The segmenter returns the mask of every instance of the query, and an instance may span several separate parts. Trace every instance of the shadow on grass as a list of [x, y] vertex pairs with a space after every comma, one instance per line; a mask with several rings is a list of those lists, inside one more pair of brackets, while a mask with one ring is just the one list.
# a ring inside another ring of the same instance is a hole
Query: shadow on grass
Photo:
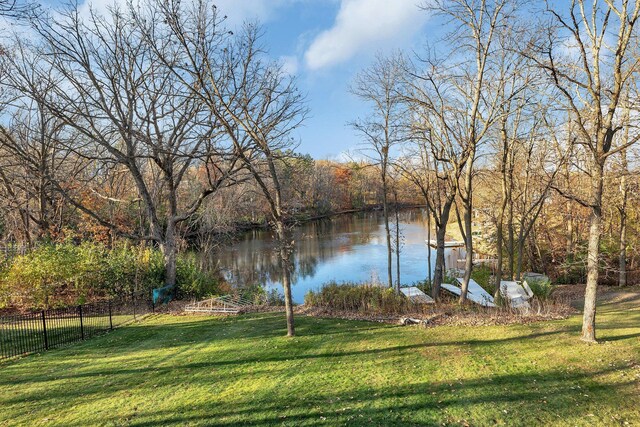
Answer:
[[[210, 404], [189, 404], [166, 410], [136, 413], [129, 422], [134, 426], [179, 425], [194, 423], [221, 426], [244, 425], [268, 425], [279, 424], [300, 425], [320, 423], [354, 425], [428, 425], [445, 420], [448, 415], [456, 420], [465, 416], [478, 417], [477, 410], [479, 406], [483, 408], [483, 419], [476, 420], [477, 424], [493, 423], [506, 419], [509, 425], [540, 425], [554, 420], [568, 422], [573, 418], [586, 417], [588, 408], [601, 396], [628, 392], [627, 388], [633, 381], [621, 382], [614, 384], [593, 384], [583, 390], [589, 393], [589, 399], [570, 384], [584, 383], [594, 376], [610, 374], [615, 368], [608, 368], [596, 372], [567, 374], [560, 371], [548, 372], [544, 375], [536, 374], [506, 374], [450, 383], [421, 382], [416, 384], [374, 388], [362, 387], [354, 390], [329, 392], [312, 392], [302, 399], [292, 396], [285, 398], [275, 395], [270, 399], [260, 396]], [[110, 420], [117, 424], [122, 418], [115, 417]], [[475, 410], [476, 415], [470, 415]]]
[[[168, 346], [164, 346], [159, 343], [157, 348], [180, 347], [178, 351], [154, 360], [153, 366], [137, 368], [113, 368], [101, 370], [97, 369], [68, 375], [56, 373], [55, 380], [69, 380], [109, 376], [127, 376], [134, 375], [143, 377], [149, 373], [165, 375], [182, 371], [231, 367], [240, 367], [253, 364], [286, 362], [308, 360], [336, 359], [378, 355], [390, 353], [414, 352], [417, 356], [419, 350], [436, 347], [485, 346], [498, 345], [516, 341], [536, 339], [577, 331], [576, 327], [567, 327], [549, 331], [539, 332], [502, 338], [441, 341], [375, 348], [363, 350], [327, 352], [314, 353], [312, 347], [308, 352], [300, 354], [294, 354], [282, 351], [278, 356], [259, 354], [255, 357], [248, 358], [218, 359], [204, 362], [192, 363], [182, 363], [178, 365], [162, 366], [163, 363], [181, 359], [179, 354], [192, 350], [195, 346], [207, 346], [211, 345], [208, 341], [198, 342], [193, 342], [194, 336], [190, 336], [190, 345], [172, 343]], [[145, 335], [144, 340], [157, 340], [159, 335], [174, 334], [184, 330], [181, 323], [164, 326], [138, 326], [138, 330], [143, 334], [147, 328], [151, 328], [153, 332]], [[49, 377], [36, 377], [32, 375], [24, 375], [24, 379], [14, 377], [6, 381], [0, 380], [0, 385], [30, 384], [51, 381]], [[90, 355], [101, 350], [92, 346], [88, 348], [75, 348], [76, 355]], [[127, 354], [129, 360], [135, 357], [136, 349], [125, 349], [115, 354]], [[357, 333], [352, 330], [351, 334], [345, 338], [347, 342], [358, 340]], [[155, 349], [156, 345], [146, 346], [142, 350], [147, 351]], [[363, 328], [363, 331], [371, 331], [379, 328]], [[191, 323], [186, 323], [186, 331], [192, 327]], [[215, 353], [210, 356], [220, 356], [225, 357], [229, 354], [220, 355]], [[128, 332], [123, 330], [123, 335]], [[13, 403], [10, 399], [7, 403]], [[143, 338], [139, 337], [138, 342]], [[344, 340], [340, 342], [346, 344]], [[271, 354], [271, 350], [266, 351]]]
[[[565, 420], [584, 416], [611, 396], [626, 402], [636, 383], [629, 377], [611, 382], [593, 378], [614, 373], [617, 367], [585, 369], [569, 372], [563, 367], [532, 372], [522, 362], [511, 368], [521, 372], [503, 372], [507, 366], [498, 368], [493, 375], [457, 380], [447, 367], [466, 363], [465, 358], [443, 359], [454, 350], [471, 348], [481, 354], [495, 354], [499, 358], [513, 348], [504, 344], [521, 342], [532, 348], [567, 344], [554, 338], [569, 334], [577, 336], [579, 324], [555, 324], [552, 329], [538, 325], [513, 328], [507, 336], [482, 338], [482, 328], [468, 339], [460, 339], [430, 332], [364, 322], [340, 321], [301, 317], [298, 321], [299, 338], [284, 339], [284, 317], [279, 313], [224, 319], [156, 319], [119, 330], [74, 347], [6, 366], [0, 374], [0, 387], [12, 387], [12, 393], [0, 394], [0, 406], [15, 409], [28, 405], [41, 411], [78, 402], [107, 400], [121, 392], [133, 397], [111, 418], [99, 418], [90, 412], [82, 424], [179, 425], [194, 423], [209, 425], [337, 424], [362, 425], [411, 425], [453, 422], [468, 417], [477, 424], [537, 425]], [[441, 349], [442, 365], [428, 364], [434, 371], [408, 371], [402, 376], [394, 363], [421, 358], [425, 349]], [[214, 390], [192, 402], [179, 396], [183, 389]], [[604, 338], [610, 341], [637, 340], [640, 332], [623, 333]], [[334, 383], [325, 381], [325, 371], [336, 371], [341, 378]], [[164, 401], [155, 397], [163, 391], [176, 394], [175, 398]], [[629, 317], [609, 314], [613, 325]], [[381, 373], [392, 375], [383, 381], [369, 379]], [[258, 376], [263, 387], [250, 387]], [[242, 391], [245, 387], [252, 391], [248, 394]]]

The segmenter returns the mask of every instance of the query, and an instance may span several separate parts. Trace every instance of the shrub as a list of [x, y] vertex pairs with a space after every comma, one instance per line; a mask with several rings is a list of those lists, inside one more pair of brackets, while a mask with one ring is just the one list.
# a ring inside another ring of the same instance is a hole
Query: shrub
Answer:
[[555, 282], [558, 284], [577, 284], [584, 283], [586, 279], [587, 254], [585, 249], [580, 249], [573, 253], [567, 255], [561, 264], [556, 267], [555, 276]]
[[475, 281], [484, 289], [491, 294], [495, 294], [495, 283], [491, 279], [493, 274], [491, 268], [486, 265], [479, 265], [474, 267], [471, 274], [471, 278]]
[[[164, 284], [164, 266], [162, 254], [158, 250], [123, 244], [110, 249], [98, 243], [86, 242], [79, 245], [68, 243], [53, 245], [43, 245], [24, 255], [15, 257], [0, 275], [0, 307], [14, 305], [31, 308], [38, 308], [83, 303], [89, 299], [98, 299], [113, 296], [129, 296], [133, 294], [151, 295], [151, 290]], [[177, 264], [177, 283], [179, 296], [203, 297], [217, 293], [219, 282], [214, 276], [199, 269], [194, 256], [180, 255]]]
[[553, 289], [550, 279], [546, 278], [527, 278], [526, 281], [529, 286], [534, 294], [534, 296], [541, 300], [546, 300], [550, 295]]
[[284, 306], [285, 304], [285, 299], [283, 294], [281, 293], [276, 289], [270, 289], [266, 294], [266, 304], [270, 306]]
[[194, 254], [185, 254], [178, 257], [177, 266], [176, 282], [178, 286], [178, 296], [189, 296], [197, 298], [208, 297], [215, 295], [219, 292], [219, 281], [210, 273], [200, 268]]
[[56, 303], [52, 300], [53, 296], [75, 291], [80, 302], [84, 298], [86, 290], [84, 289], [85, 281], [79, 279], [81, 274], [73, 248], [69, 245], [64, 245], [59, 248], [47, 245], [38, 248], [26, 255], [15, 257], [3, 278], [4, 293], [9, 300], [5, 300], [5, 306], [12, 300], [20, 304], [41, 307], [48, 307]]
[[266, 291], [262, 285], [256, 283], [252, 283], [254, 284], [247, 285], [239, 289], [238, 288], [238, 293], [241, 298], [255, 305], [261, 305], [265, 303], [266, 297]]
[[278, 289], [271, 289], [267, 291], [263, 285], [257, 284], [252, 284], [241, 288], [238, 292], [240, 297], [245, 300], [255, 305], [283, 306], [285, 303], [283, 294], [278, 291]]
[[315, 292], [310, 290], [305, 297], [305, 305], [312, 307], [342, 311], [364, 312], [371, 313], [383, 313], [387, 314], [407, 311], [412, 305], [409, 300], [402, 295], [397, 294], [394, 289], [370, 284], [357, 284], [349, 283], [339, 284], [331, 282]]
[[428, 295], [431, 295], [432, 291], [432, 283], [427, 279], [425, 279], [425, 280], [417, 282], [413, 285]]

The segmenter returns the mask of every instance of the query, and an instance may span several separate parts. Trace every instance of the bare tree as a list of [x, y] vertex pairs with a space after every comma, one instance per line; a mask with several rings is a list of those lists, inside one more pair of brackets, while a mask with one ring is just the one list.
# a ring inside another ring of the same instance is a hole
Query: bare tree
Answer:
[[[17, 41], [16, 54], [10, 58], [10, 85], [35, 101], [51, 116], [62, 122], [72, 136], [66, 142], [67, 149], [90, 162], [93, 173], [82, 184], [99, 197], [111, 203], [132, 203], [138, 198], [144, 207], [147, 226], [139, 233], [122, 230], [115, 222], [65, 189], [64, 182], [54, 181], [57, 190], [73, 205], [103, 226], [127, 237], [156, 242], [164, 253], [166, 285], [175, 286], [178, 228], [179, 224], [190, 218], [200, 207], [204, 199], [221, 187], [232, 182], [230, 178], [238, 171], [238, 163], [219, 151], [220, 126], [191, 94], [190, 87], [184, 85], [144, 42], [142, 35], [131, 13], [115, 8], [105, 17], [92, 12], [88, 18], [82, 19], [77, 8], [71, 7], [52, 17], [38, 17], [33, 20], [33, 27], [42, 40], [42, 44], [32, 47]], [[123, 167], [129, 174], [137, 191], [136, 195], [123, 200], [112, 194], [102, 194], [96, 177], [108, 175]], [[196, 166], [206, 170], [206, 178], [197, 183], [198, 189], [190, 200], [181, 200], [180, 191]], [[48, 82], [46, 87], [38, 82]]]
[[[249, 172], [260, 189], [268, 204], [272, 227], [278, 243], [277, 250], [281, 264], [287, 322], [287, 336], [295, 335], [291, 286], [293, 242], [288, 224], [291, 217], [283, 191], [279, 162], [287, 157], [294, 142], [291, 132], [302, 123], [308, 112], [304, 99], [297, 89], [293, 78], [284, 72], [281, 64], [269, 60], [259, 43], [261, 30], [254, 24], [246, 24], [238, 36], [224, 28], [224, 17], [220, 17], [215, 6], [201, 0], [186, 8], [178, 1], [152, 2], [149, 16], [136, 11], [138, 24], [144, 28], [145, 39], [183, 85], [189, 87], [191, 95], [204, 105], [214, 121], [220, 125], [240, 162]], [[166, 44], [158, 44], [159, 40], [166, 40]]]
[[57, 234], [61, 232], [64, 206], [63, 201], [55, 190], [55, 185], [51, 180], [71, 182], [83, 171], [85, 164], [81, 159], [76, 158], [62, 144], [63, 123], [50, 115], [36, 103], [30, 100], [25, 104], [19, 101], [9, 129], [0, 128], [0, 181], [4, 190], [5, 206], [15, 209], [20, 215], [23, 241], [29, 246], [37, 239], [53, 240]]
[[570, 112], [577, 133], [576, 148], [585, 151], [587, 162], [586, 173], [589, 177], [591, 186], [589, 196], [585, 198], [579, 196], [569, 189], [555, 188], [562, 194], [590, 209], [590, 224], [587, 269], [587, 282], [582, 332], [582, 340], [590, 342], [596, 341], [596, 300], [599, 272], [600, 241], [602, 233], [602, 204], [604, 188], [605, 166], [610, 157], [637, 142], [640, 134], [631, 135], [629, 139], [616, 146], [613, 137], [628, 124], [622, 121], [620, 111], [622, 98], [630, 85], [638, 68], [637, 58], [633, 56], [633, 50], [637, 43], [636, 25], [640, 11], [640, 1], [627, 0], [606, 2], [573, 0], [565, 13], [548, 6], [547, 12], [551, 19], [545, 40], [533, 42], [529, 54], [547, 74], [559, 92], [558, 108]]
[[[513, 3], [507, 0], [491, 1], [444, 0], [430, 3], [427, 8], [446, 18], [455, 28], [442, 40], [452, 49], [445, 59], [437, 60], [428, 57], [421, 60], [427, 66], [422, 73], [414, 76], [422, 84], [414, 85], [412, 98], [407, 101], [417, 105], [424, 111], [418, 113], [421, 132], [431, 142], [433, 159], [440, 166], [435, 169], [446, 172], [443, 178], [449, 182], [448, 187], [456, 193], [447, 192], [439, 213], [434, 212], [437, 226], [444, 228], [437, 231], [438, 249], [443, 260], [445, 231], [452, 204], [458, 194], [464, 208], [464, 225], [461, 229], [465, 243], [466, 254], [464, 274], [460, 302], [464, 302], [467, 296], [468, 284], [473, 266], [473, 234], [472, 229], [474, 164], [479, 147], [487, 136], [496, 117], [498, 98], [495, 94], [494, 83], [490, 77], [494, 70], [492, 62], [493, 48], [499, 28], [509, 20], [513, 11]], [[436, 261], [435, 288], [437, 292], [442, 279], [441, 267]]]
[[496, 61], [499, 72], [499, 81], [497, 87], [497, 94], [499, 109], [495, 132], [497, 135], [494, 150], [496, 168], [499, 173], [501, 190], [499, 207], [495, 215], [496, 229], [495, 249], [497, 257], [495, 279], [495, 298], [500, 298], [500, 284], [503, 274], [503, 253], [505, 248], [504, 227], [506, 221], [508, 237], [506, 247], [508, 255], [509, 278], [513, 277], [514, 254], [513, 199], [515, 165], [518, 152], [517, 144], [535, 123], [530, 119], [536, 113], [536, 84], [540, 83], [532, 68], [527, 63], [524, 56], [520, 55], [516, 40], [513, 35], [521, 29], [518, 21], [502, 27], [499, 31], [496, 43], [499, 47]]
[[468, 146], [459, 144], [460, 129], [449, 120], [454, 111], [451, 106], [451, 101], [445, 97], [445, 85], [432, 74], [436, 70], [430, 66], [421, 74], [409, 72], [410, 86], [406, 100], [410, 106], [414, 120], [412, 124], [412, 140], [416, 142], [416, 146], [409, 155], [410, 160], [404, 169], [405, 173], [416, 184], [427, 201], [427, 208], [433, 216], [436, 233], [436, 260], [431, 288], [433, 298], [438, 300], [445, 273], [445, 242], [447, 227], [464, 168], [470, 154]]
[[427, 218], [427, 279], [429, 286], [433, 287], [431, 255], [431, 226], [432, 204], [439, 201], [440, 192], [436, 191], [437, 183], [431, 160], [430, 151], [426, 138], [422, 138], [417, 134], [412, 136], [402, 148], [402, 152], [398, 159], [395, 160], [394, 165], [398, 170], [400, 175], [415, 187], [424, 200], [426, 208]]
[[365, 153], [374, 153], [368, 156], [379, 166], [382, 189], [383, 211], [387, 252], [387, 282], [389, 287], [393, 287], [392, 258], [393, 251], [389, 215], [390, 168], [393, 162], [393, 150], [406, 139], [406, 128], [403, 98], [401, 92], [402, 75], [405, 69], [404, 58], [399, 55], [386, 58], [379, 55], [373, 64], [359, 74], [351, 88], [351, 92], [370, 106], [370, 113], [366, 118], [362, 118], [351, 123], [352, 127], [366, 139]]

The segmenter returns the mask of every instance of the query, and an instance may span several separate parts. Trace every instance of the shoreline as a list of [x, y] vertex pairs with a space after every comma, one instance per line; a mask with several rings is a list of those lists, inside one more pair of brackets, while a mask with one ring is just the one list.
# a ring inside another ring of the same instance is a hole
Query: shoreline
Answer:
[[[362, 208], [357, 208], [330, 212], [322, 214], [315, 214], [311, 216], [305, 216], [304, 214], [291, 218], [287, 223], [293, 226], [299, 226], [310, 222], [337, 217], [344, 215], [380, 211], [384, 208], [380, 203], [375, 205], [368, 205]], [[260, 230], [269, 230], [269, 221], [261, 222], [240, 222], [230, 225], [226, 230], [214, 231], [209, 232], [210, 237], [220, 237], [227, 238], [232, 242], [244, 233]], [[426, 208], [425, 204], [398, 204], [398, 209], [401, 210]], [[199, 234], [195, 232], [184, 237], [192, 249], [199, 249], [193, 240]]]

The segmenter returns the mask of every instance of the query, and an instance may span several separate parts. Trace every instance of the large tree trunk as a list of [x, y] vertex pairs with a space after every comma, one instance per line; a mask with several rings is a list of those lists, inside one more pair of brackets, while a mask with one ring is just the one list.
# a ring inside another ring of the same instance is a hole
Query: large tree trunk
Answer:
[[602, 215], [603, 173], [603, 163], [594, 162], [595, 164], [592, 173], [592, 203], [590, 219], [590, 226], [588, 246], [587, 279], [585, 294], [582, 333], [582, 340], [589, 342], [596, 342], [596, 307], [597, 291], [599, 272], [599, 248], [601, 236]]
[[441, 284], [443, 283], [445, 271], [445, 242], [446, 226], [442, 225], [436, 229], [436, 260], [432, 288], [432, 297], [435, 301], [439, 299], [440, 289]]
[[435, 301], [439, 299], [440, 287], [443, 282], [445, 273], [445, 244], [446, 230], [453, 201], [447, 201], [442, 210], [440, 220], [436, 222], [436, 261], [433, 280], [432, 293], [432, 297]]
[[282, 281], [284, 292], [287, 329], [287, 336], [292, 337], [295, 335], [293, 305], [291, 289], [291, 254], [292, 250], [291, 245], [291, 240], [288, 235], [283, 219], [276, 220], [276, 235], [279, 245], [279, 253], [282, 271]]

